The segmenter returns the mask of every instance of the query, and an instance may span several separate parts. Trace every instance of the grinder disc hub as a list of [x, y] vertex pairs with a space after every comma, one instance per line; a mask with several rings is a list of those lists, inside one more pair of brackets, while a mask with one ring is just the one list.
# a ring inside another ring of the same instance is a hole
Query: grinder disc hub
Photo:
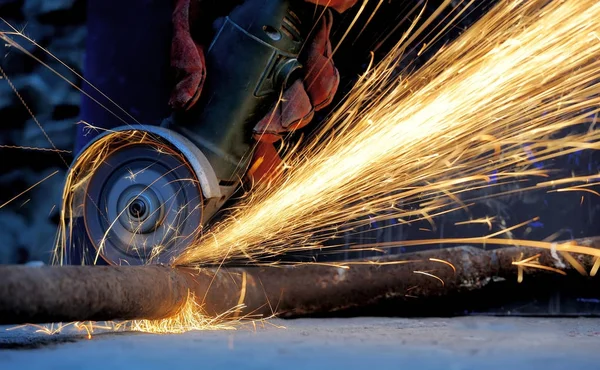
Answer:
[[[164, 220], [164, 214], [163, 201], [152, 188], [139, 184], [134, 184], [123, 190], [119, 196], [116, 210], [120, 211], [119, 220], [123, 226], [132, 233], [141, 234], [147, 233], [155, 230]], [[120, 191], [120, 189], [115, 189], [115, 191]]]

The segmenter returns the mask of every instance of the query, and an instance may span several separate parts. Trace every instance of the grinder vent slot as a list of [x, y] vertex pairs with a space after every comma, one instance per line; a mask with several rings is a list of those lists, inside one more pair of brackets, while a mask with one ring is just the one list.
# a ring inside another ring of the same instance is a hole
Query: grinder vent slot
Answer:
[[293, 41], [301, 41], [301, 33], [298, 27], [301, 23], [297, 16], [292, 12], [288, 10], [288, 14], [283, 18], [282, 23], [281, 31]]

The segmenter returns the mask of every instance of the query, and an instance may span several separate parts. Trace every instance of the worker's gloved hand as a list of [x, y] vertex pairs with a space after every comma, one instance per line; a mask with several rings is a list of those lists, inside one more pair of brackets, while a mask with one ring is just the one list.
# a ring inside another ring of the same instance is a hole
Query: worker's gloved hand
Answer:
[[196, 6], [191, 6], [198, 0], [174, 0], [174, 8], [172, 17], [173, 25], [173, 38], [171, 46], [171, 66], [175, 72], [176, 84], [171, 94], [169, 103], [172, 108], [177, 109], [187, 109], [194, 105], [197, 101], [203, 86], [206, 74], [205, 65], [204, 48], [195, 41], [191, 35], [191, 22], [195, 18], [194, 13], [197, 11]]
[[[282, 95], [282, 99], [257, 124], [254, 129], [254, 135], [257, 145], [247, 176], [254, 182], [275, 178], [281, 171], [281, 159], [273, 144], [282, 139], [284, 135], [305, 126], [312, 120], [314, 112], [324, 108], [331, 103], [339, 83], [339, 74], [332, 60], [332, 47], [329, 39], [333, 17], [331, 12], [328, 8], [319, 20], [302, 53], [300, 62], [304, 65], [303, 79], [295, 81]], [[203, 46], [198, 44], [191, 36], [190, 30], [194, 25], [195, 13], [202, 11], [197, 8], [198, 0], [175, 0], [175, 7], [173, 16], [174, 28], [171, 63], [176, 72], [177, 83], [171, 95], [170, 104], [174, 109], [188, 109], [196, 103], [200, 95], [206, 74], [205, 67]], [[341, 13], [354, 5], [358, 0], [304, 0], [310, 3], [327, 6]]]

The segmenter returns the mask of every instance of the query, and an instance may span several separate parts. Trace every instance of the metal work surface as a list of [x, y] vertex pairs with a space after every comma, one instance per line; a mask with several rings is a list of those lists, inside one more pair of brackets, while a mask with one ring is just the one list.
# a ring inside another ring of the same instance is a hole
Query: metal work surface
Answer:
[[28, 328], [6, 331], [6, 327], [0, 327], [0, 369], [114, 369], [118, 368], [155, 369], [171, 368], [242, 369], [363, 369], [372, 368], [437, 369], [594, 369], [600, 362], [600, 319], [499, 318], [495, 317], [462, 317], [449, 319], [441, 318], [413, 319], [379, 318], [274, 320], [262, 325], [241, 327], [234, 331], [212, 331], [194, 332], [178, 335], [154, 335], [137, 333], [97, 334], [90, 340], [80, 333], [75, 335], [66, 333], [50, 336], [43, 334], [32, 334], [33, 329]]

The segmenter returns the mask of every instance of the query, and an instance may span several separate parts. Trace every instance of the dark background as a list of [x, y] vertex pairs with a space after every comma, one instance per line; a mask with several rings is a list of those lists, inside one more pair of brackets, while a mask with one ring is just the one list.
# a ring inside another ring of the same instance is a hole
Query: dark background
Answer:
[[[144, 122], [159, 122], [168, 112], [166, 105], [170, 75], [168, 69], [169, 1], [127, 0], [127, 7], [116, 1], [52, 0], [0, 0], [0, 16], [44, 47], [79, 73], [86, 71], [86, 77], [137, 119]], [[3, 78], [0, 82], [0, 146], [0, 192], [0, 205], [54, 171], [59, 173], [0, 209], [0, 263], [22, 263], [33, 260], [47, 261], [56, 233], [60, 198], [67, 165], [72, 159], [72, 154], [6, 148], [11, 145], [44, 148], [52, 147], [8, 83]], [[114, 117], [32, 58], [13, 48], [0, 45], [0, 65], [57, 148], [74, 150], [77, 123], [81, 118], [97, 125], [114, 125]], [[541, 192], [514, 195], [483, 202], [473, 210], [474, 218], [497, 214], [509, 225], [542, 215], [541, 221], [515, 233], [514, 237], [541, 239], [563, 228], [565, 239], [596, 235], [599, 205], [597, 200], [592, 194], [585, 194], [584, 206], [579, 205], [581, 193], [548, 194]], [[425, 17], [434, 12], [442, 1], [385, 0], [369, 25], [360, 33], [378, 1], [371, 0], [359, 22], [334, 57], [342, 78], [338, 99], [348, 91], [369, 62], [369, 51], [379, 46], [374, 57], [379, 61], [398, 39], [409, 23], [398, 24], [414, 6], [426, 6]], [[419, 230], [429, 224], [394, 225], [393, 221], [365, 226], [357, 235], [349, 235], [335, 242], [366, 242], [424, 238], [481, 235], [489, 232], [486, 225], [455, 228], [454, 223], [467, 215], [458, 213], [438, 221], [436, 233]], [[449, 42], [480, 17], [496, 1], [482, 0], [434, 46], [417, 58], [422, 40], [418, 40], [398, 64], [398, 71], [419, 68], [442, 44]], [[600, 170], [597, 154], [577, 153], [552, 165], [563, 169], [589, 173]], [[89, 87], [82, 85], [81, 79], [29, 43], [19, 42], [37, 57], [89, 92]], [[342, 15], [336, 15], [332, 38], [335, 45], [356, 14], [358, 6]], [[342, 253], [337, 255], [320, 255], [321, 260], [367, 256], [363, 254]], [[462, 6], [460, 1], [453, 1], [449, 10]], [[325, 118], [328, 112], [324, 111], [316, 117], [316, 121]], [[391, 252], [402, 253], [402, 248]]]
[[[4, 207], [0, 211], [0, 263], [21, 263], [31, 260], [47, 260], [54, 241], [59, 213], [58, 207], [67, 166], [71, 159], [71, 155], [28, 150], [0, 148], [0, 203], [4, 203], [58, 169], [57, 174]], [[79, 118], [81, 98], [77, 91], [32, 58], [19, 51], [7, 46], [2, 40], [0, 47], [0, 65], [58, 149], [72, 150], [75, 137], [75, 125]], [[80, 73], [83, 69], [86, 34], [86, 1], [66, 0], [62, 1], [0, 0], [0, 17], [52, 52], [60, 59]], [[6, 81], [0, 79], [0, 145], [12, 145], [45, 148], [52, 147], [42, 132]], [[59, 63], [50, 59], [37, 48], [26, 42], [19, 42], [28, 50], [54, 68], [60, 68]], [[76, 83], [80, 84], [79, 78], [61, 68], [61, 72]], [[6, 25], [2, 24], [0, 29], [7, 30]]]

